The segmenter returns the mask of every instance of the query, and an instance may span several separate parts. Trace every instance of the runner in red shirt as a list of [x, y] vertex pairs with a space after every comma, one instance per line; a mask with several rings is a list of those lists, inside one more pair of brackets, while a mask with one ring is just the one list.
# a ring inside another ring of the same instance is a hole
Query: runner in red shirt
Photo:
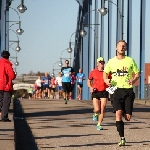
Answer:
[[90, 72], [89, 77], [87, 83], [87, 84], [90, 89], [90, 91], [92, 95], [94, 110], [93, 121], [98, 121], [97, 128], [97, 130], [101, 130], [103, 129], [101, 125], [102, 120], [103, 121], [105, 109], [106, 106], [109, 93], [106, 90], [107, 86], [103, 79], [103, 73], [104, 65], [105, 63], [104, 58], [100, 57], [97, 60], [97, 68], [93, 70]]

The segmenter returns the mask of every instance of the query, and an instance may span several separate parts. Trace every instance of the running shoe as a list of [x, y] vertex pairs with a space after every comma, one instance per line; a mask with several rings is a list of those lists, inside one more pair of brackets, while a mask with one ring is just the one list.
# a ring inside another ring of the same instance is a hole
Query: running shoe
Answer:
[[102, 126], [101, 125], [97, 125], [97, 130], [103, 130]]
[[121, 139], [121, 141], [117, 144], [120, 146], [125, 146], [126, 140], [125, 139]]
[[68, 99], [66, 98], [67, 99], [63, 99], [65, 100], [65, 104], [69, 103], [68, 102]]
[[98, 121], [98, 114], [94, 114], [93, 116], [93, 120], [94, 122]]

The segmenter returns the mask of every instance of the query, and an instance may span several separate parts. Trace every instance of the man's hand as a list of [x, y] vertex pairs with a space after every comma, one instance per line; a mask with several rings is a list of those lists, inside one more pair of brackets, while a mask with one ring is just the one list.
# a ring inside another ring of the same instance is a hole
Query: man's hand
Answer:
[[128, 80], [127, 82], [129, 85], [133, 85], [134, 83], [132, 79]]

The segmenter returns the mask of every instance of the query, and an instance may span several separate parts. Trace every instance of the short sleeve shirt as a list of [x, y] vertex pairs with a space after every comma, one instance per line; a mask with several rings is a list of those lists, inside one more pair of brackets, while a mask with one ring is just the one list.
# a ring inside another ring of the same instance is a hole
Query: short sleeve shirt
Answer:
[[89, 77], [88, 79], [91, 80], [93, 80], [92, 87], [97, 89], [99, 91], [105, 91], [108, 86], [106, 84], [103, 79], [103, 71], [99, 71], [97, 68], [95, 69], [94, 70], [90, 72]]
[[43, 86], [46, 86], [50, 84], [50, 82], [51, 78], [49, 77], [44, 77], [46, 76], [42, 77], [43, 82], [44, 80]]
[[83, 79], [85, 79], [85, 74], [81, 73], [77, 73], [77, 75], [76, 75], [78, 79], [77, 80], [78, 83], [83, 84]]
[[73, 68], [68, 66], [69, 67], [63, 67], [61, 68], [62, 76], [62, 82], [71, 82], [71, 73], [74, 72]]
[[57, 78], [56, 76], [56, 81], [60, 87], [61, 85], [62, 87], [62, 77], [58, 76]]
[[36, 83], [38, 86], [39, 87], [41, 87], [41, 81], [42, 80], [38, 79], [37, 78]]
[[119, 88], [131, 88], [134, 86], [128, 84], [128, 80], [132, 79], [132, 76], [134, 72], [135, 74], [139, 72], [139, 69], [137, 65], [134, 60], [134, 59], [130, 58], [132, 57], [125, 56], [125, 58], [120, 60], [115, 57], [109, 60], [104, 69], [104, 72], [107, 73], [111, 72], [112, 81], [112, 85], [117, 86]]

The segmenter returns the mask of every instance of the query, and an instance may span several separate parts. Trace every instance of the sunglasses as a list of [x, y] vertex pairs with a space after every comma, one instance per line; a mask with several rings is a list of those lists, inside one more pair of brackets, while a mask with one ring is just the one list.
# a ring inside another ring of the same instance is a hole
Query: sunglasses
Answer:
[[98, 61], [99, 63], [104, 64], [105, 64], [105, 61]]

